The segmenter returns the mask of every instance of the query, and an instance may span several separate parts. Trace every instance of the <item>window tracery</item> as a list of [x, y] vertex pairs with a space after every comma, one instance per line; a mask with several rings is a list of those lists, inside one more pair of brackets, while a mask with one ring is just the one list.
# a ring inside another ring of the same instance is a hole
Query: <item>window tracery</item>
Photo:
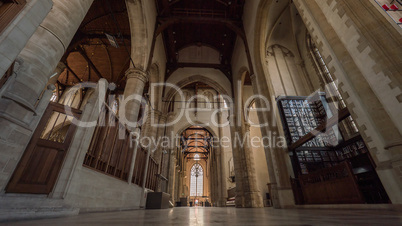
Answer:
[[190, 191], [190, 196], [203, 196], [203, 170], [202, 166], [198, 163], [195, 163], [191, 169], [190, 176], [191, 174]]

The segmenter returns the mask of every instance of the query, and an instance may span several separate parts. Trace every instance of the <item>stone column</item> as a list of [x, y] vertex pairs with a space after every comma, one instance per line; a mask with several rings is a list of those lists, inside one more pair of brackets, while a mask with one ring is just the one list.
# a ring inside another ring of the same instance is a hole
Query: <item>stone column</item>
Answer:
[[247, 173], [248, 186], [245, 188], [247, 188], [244, 192], [246, 198], [251, 200], [251, 206], [254, 207], [263, 207], [262, 197], [261, 196], [259, 192], [257, 184], [254, 160], [254, 158], [251, 145], [250, 134], [250, 124], [246, 123], [242, 123], [243, 140], [245, 135], [247, 140], [246, 140], [244, 148], [244, 160], [246, 165]]
[[[165, 137], [166, 135], [169, 139], [169, 148], [168, 152], [170, 156], [169, 160], [168, 177], [168, 187], [167, 191], [171, 196], [171, 200], [174, 204], [175, 200], [175, 181], [178, 179], [175, 177], [176, 173], [176, 161], [177, 163], [176, 156], [177, 150], [175, 142], [176, 142], [174, 134], [174, 127], [175, 126], [171, 125], [167, 127]], [[171, 122], [174, 118], [174, 113], [169, 113], [167, 117], [167, 123]]]
[[229, 116], [230, 120], [231, 132], [233, 155], [234, 165], [235, 169], [236, 191], [236, 199], [235, 203], [236, 207], [262, 207], [262, 200], [258, 192], [257, 187], [255, 175], [255, 170], [253, 167], [254, 163], [250, 147], [246, 139], [245, 145], [241, 146], [240, 141], [244, 141], [244, 136], [246, 136], [246, 126], [242, 123], [241, 127], [235, 125], [236, 118], [233, 114]]
[[40, 105], [40, 98], [49, 98], [41, 95], [56, 67], [86, 14], [93, 0], [72, 0], [68, 1], [54, 0], [54, 5], [50, 12], [26, 44], [24, 48], [20, 53], [18, 57], [22, 63], [14, 80], [8, 82], [7, 89], [3, 92], [0, 103], [0, 189], [4, 187], [15, 168], [33, 133], [44, 111], [38, 108]]
[[169, 166], [168, 185], [167, 194], [168, 192], [171, 196], [171, 200], [173, 204], [175, 201], [174, 197], [175, 197], [174, 187], [176, 178], [175, 178], [176, 160], [176, 155], [175, 150], [174, 148], [170, 148], [168, 152], [170, 156]]
[[126, 86], [124, 92], [124, 99], [123, 104], [120, 105], [119, 116], [123, 123], [127, 125], [132, 132], [138, 126], [137, 124], [140, 108], [142, 102], [142, 98], [145, 85], [148, 80], [148, 75], [145, 71], [135, 68], [131, 68], [126, 71], [126, 79], [127, 77]]
[[[293, 192], [289, 180], [291, 170], [290, 159], [285, 147], [278, 147], [274, 144], [273, 147], [264, 147], [271, 187], [271, 199], [275, 208], [281, 208], [293, 206], [294, 204]], [[266, 125], [260, 128], [262, 137], [271, 137], [280, 134], [278, 126], [276, 122], [280, 122], [280, 118], [275, 113], [277, 108], [274, 98], [270, 98], [270, 92], [264, 77], [260, 77], [262, 76], [250, 75], [254, 94], [258, 94], [263, 96], [272, 101], [272, 105], [266, 106], [265, 102], [260, 99], [256, 99], [256, 106], [260, 109], [269, 109], [269, 111], [257, 111], [259, 122]]]
[[[219, 145], [218, 149], [216, 151], [218, 152], [217, 156], [217, 160], [218, 168], [220, 169], [219, 180], [218, 178], [219, 182], [218, 181], [220, 191], [219, 194], [220, 194], [218, 203], [218, 207], [225, 207], [226, 205], [227, 198], [226, 177], [225, 170], [224, 168], [226, 164], [225, 161], [224, 149], [223, 147]], [[223, 136], [223, 127], [219, 125], [218, 132], [219, 140], [220, 142]], [[218, 124], [222, 124], [222, 112], [218, 112], [217, 114]], [[218, 108], [220, 108], [220, 104], [218, 102]]]
[[220, 154], [221, 156], [220, 150], [221, 152], [220, 148], [213, 148], [212, 152], [214, 153], [214, 158], [213, 163], [215, 166], [216, 173], [214, 175], [215, 178], [214, 179], [215, 183], [214, 192], [216, 194], [214, 202], [215, 204], [215, 206], [221, 206], [222, 194], [221, 184], [222, 170], [220, 159]]
[[12, 64], [25, 45], [29, 39], [34, 33], [40, 24], [45, 18], [52, 8], [53, 2], [52, 0], [32, 0], [27, 2], [23, 9], [19, 13], [8, 25], [6, 29], [4, 29], [0, 35], [0, 58], [2, 59], [0, 65], [0, 77], [2, 77]]
[[244, 197], [243, 190], [243, 166], [241, 160], [240, 149], [236, 141], [236, 134], [238, 134], [238, 130], [236, 124], [236, 117], [233, 113], [229, 116], [230, 128], [231, 136], [232, 150], [234, 169], [235, 173], [236, 193], [236, 197], [235, 206], [238, 207], [243, 207], [243, 195]]
[[177, 168], [176, 166], [175, 177], [174, 193], [175, 197], [174, 195], [176, 201], [180, 201], [181, 194], [180, 193], [180, 186], [181, 174]]

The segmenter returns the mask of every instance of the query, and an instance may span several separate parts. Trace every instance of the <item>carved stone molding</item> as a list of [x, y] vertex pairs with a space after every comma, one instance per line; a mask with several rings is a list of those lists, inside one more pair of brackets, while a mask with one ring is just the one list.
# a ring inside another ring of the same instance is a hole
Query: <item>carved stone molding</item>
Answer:
[[127, 79], [127, 80], [132, 79], [137, 79], [143, 82], [144, 84], [147, 83], [149, 78], [148, 73], [142, 70], [134, 68], [131, 68], [126, 71], [125, 75]]

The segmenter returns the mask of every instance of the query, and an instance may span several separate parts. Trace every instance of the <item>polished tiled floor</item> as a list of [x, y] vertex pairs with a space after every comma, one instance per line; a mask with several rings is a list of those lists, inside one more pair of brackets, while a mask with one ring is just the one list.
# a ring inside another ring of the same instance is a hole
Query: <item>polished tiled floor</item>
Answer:
[[383, 226], [402, 225], [402, 213], [388, 210], [324, 210], [302, 209], [293, 209], [281, 210], [269, 208], [257, 209], [216, 208], [205, 208], [199, 207], [187, 208], [187, 207], [178, 208], [163, 210], [143, 210], [119, 212], [99, 213], [83, 214], [73, 217], [7, 223], [7, 225], [54, 225], [58, 226], [69, 225], [152, 225], [222, 225], [226, 226], [237, 225], [323, 225], [327, 226], [332, 225], [378, 225]]

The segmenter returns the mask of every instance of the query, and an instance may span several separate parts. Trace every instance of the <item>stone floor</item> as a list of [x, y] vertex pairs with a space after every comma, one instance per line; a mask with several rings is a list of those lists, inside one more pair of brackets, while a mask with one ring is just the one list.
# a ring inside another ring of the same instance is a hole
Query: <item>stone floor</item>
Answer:
[[242, 225], [311, 225], [378, 225], [385, 226], [402, 225], [402, 212], [397, 212], [389, 210], [334, 210], [300, 209], [290, 209], [284, 210], [268, 208], [258, 209], [217, 208], [186, 207], [163, 210], [142, 210], [119, 212], [99, 213], [83, 214], [73, 217], [26, 221], [5, 223], [5, 225], [54, 225], [58, 226], [69, 225], [150, 225], [216, 225]]

